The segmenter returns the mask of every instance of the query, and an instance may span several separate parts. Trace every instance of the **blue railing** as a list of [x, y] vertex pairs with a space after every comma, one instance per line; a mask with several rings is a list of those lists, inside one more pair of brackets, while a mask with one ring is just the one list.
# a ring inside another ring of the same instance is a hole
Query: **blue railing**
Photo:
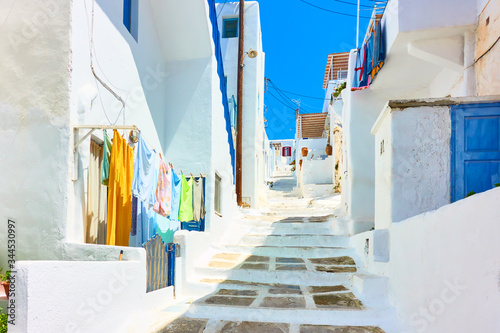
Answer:
[[222, 95], [222, 100], [224, 109], [224, 113], [226, 124], [226, 129], [227, 133], [233, 171], [233, 180], [234, 182], [235, 168], [235, 151], [233, 139], [231, 129], [231, 119], [228, 102], [227, 91], [224, 72], [222, 52], [220, 42], [220, 33], [218, 27], [216, 6], [215, 5], [215, 0], [207, 0], [209, 7], [209, 15], [212, 25], [212, 35], [215, 47], [215, 56], [217, 60], [217, 71], [219, 76], [220, 82], [220, 88]]

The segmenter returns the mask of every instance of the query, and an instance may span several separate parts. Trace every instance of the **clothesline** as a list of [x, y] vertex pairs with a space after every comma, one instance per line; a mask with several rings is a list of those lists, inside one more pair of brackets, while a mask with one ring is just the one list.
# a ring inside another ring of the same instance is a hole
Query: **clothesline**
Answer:
[[[85, 134], [74, 146], [75, 153], [80, 144], [84, 142], [95, 130], [102, 129], [103, 131], [112, 130], [134, 130], [140, 132], [146, 142], [150, 147], [154, 147], [153, 146], [140, 129], [135, 125], [73, 125], [74, 131], [82, 129], [86, 129], [91, 130]], [[163, 159], [162, 153], [155, 148], [152, 149]], [[200, 174], [201, 177], [207, 177], [209, 174]], [[168, 162], [172, 165], [172, 169], [175, 169], [173, 162]], [[186, 173], [189, 175], [193, 175], [193, 173]], [[181, 169], [181, 174], [186, 174], [182, 171]]]
[[[140, 130], [138, 137], [136, 148], [132, 149], [126, 140], [115, 129], [112, 143], [105, 131], [104, 136], [104, 143], [103, 162], [101, 182], [109, 188], [108, 194], [107, 245], [141, 246], [158, 233], [162, 237], [173, 237], [173, 233], [180, 228], [180, 223], [195, 221], [199, 223], [205, 218], [204, 177], [200, 172], [200, 177], [195, 176], [191, 173], [191, 178], [181, 171], [180, 176], [175, 172], [170, 163], [166, 163], [160, 153], [148, 147]], [[109, 174], [105, 173], [109, 166]], [[171, 229], [171, 234], [165, 234]], [[159, 224], [164, 224], [162, 229]]]

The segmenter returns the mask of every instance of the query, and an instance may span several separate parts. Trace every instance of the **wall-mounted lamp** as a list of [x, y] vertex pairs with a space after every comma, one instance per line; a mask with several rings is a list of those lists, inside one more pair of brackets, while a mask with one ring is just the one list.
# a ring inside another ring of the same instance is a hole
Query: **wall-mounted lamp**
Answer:
[[250, 57], [248, 58], [252, 58], [252, 59], [257, 57], [258, 53], [256, 50], [251, 49], [247, 52], [245, 53]]

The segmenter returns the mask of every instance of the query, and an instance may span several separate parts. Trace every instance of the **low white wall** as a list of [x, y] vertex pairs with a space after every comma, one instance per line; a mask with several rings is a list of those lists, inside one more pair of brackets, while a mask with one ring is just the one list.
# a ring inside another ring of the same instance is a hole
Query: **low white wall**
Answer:
[[145, 316], [146, 276], [146, 261], [145, 252], [141, 261], [103, 262], [31, 261], [21, 261], [17, 262], [16, 287], [16, 312], [15, 325], [9, 325], [9, 332], [31, 333], [30, 332], [146, 332], [151, 324]]
[[500, 306], [499, 274], [500, 270], [500, 243], [497, 237], [500, 233], [500, 189], [493, 189], [430, 212], [393, 224], [391, 232], [391, 271], [391, 294], [400, 316], [408, 327], [408, 332], [498, 332], [500, 328], [500, 318], [497, 313]]
[[329, 156], [323, 160], [312, 160], [304, 159], [303, 161], [302, 170], [303, 184], [332, 184], [333, 182], [332, 174], [331, 170], [333, 169], [333, 156]]

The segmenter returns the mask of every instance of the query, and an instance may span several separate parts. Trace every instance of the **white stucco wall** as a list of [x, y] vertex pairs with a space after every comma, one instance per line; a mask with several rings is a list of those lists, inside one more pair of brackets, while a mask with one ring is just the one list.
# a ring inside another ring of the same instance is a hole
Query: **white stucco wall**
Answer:
[[425, 30], [446, 27], [475, 24], [476, 20], [476, 0], [462, 1], [446, 0], [436, 1], [428, 0], [417, 2], [409, 0], [398, 0], [399, 23], [400, 31], [404, 32], [406, 31]]
[[[253, 207], [258, 207], [261, 201], [265, 177], [264, 155], [264, 117], [263, 113], [264, 93], [264, 76], [265, 54], [262, 47], [262, 38], [259, 5], [257, 1], [245, 1], [245, 53], [251, 49], [258, 51], [257, 57], [253, 59], [247, 56], [244, 61], [243, 100], [243, 144], [242, 179], [242, 198]], [[238, 38], [225, 38], [221, 38], [221, 44], [224, 61], [224, 68], [227, 79], [227, 88], [228, 98], [237, 97], [238, 44]], [[219, 32], [223, 35], [223, 19], [228, 18], [237, 18], [239, 13], [239, 3], [233, 2], [217, 3]]]
[[[375, 135], [376, 192], [375, 225], [377, 229], [389, 228], [392, 222], [402, 220], [421, 213], [435, 209], [450, 203], [450, 157], [451, 118], [449, 106], [432, 106], [412, 107], [399, 109], [387, 107], [372, 130]], [[380, 154], [383, 140], [384, 152]]]
[[435, 211], [420, 215], [393, 225], [391, 232], [391, 291], [393, 299], [401, 317], [409, 328], [408, 332], [496, 332], [500, 327], [500, 321], [497, 310], [500, 306], [500, 292], [498, 288], [500, 265], [499, 257], [493, 254], [500, 252], [500, 244], [493, 235], [500, 233], [500, 210], [498, 206], [500, 199], [500, 189], [494, 189], [443, 207]]
[[[13, 4], [9, 2], [0, 3], [2, 13], [10, 13], [2, 27], [3, 32], [0, 43], [0, 55], [3, 60], [0, 65], [0, 129], [3, 139], [0, 149], [2, 160], [0, 172], [2, 206], [0, 217], [4, 222], [9, 218], [16, 221], [16, 251], [17, 259], [52, 257], [62, 258], [64, 250], [61, 246], [68, 230], [67, 219], [69, 184], [70, 136], [70, 80], [71, 58], [70, 32], [71, 28], [71, 4], [63, 1], [53, 1], [48, 7], [46, 3], [32, 3], [28, 1], [18, 1]], [[7, 223], [2, 223], [0, 230], [0, 243], [7, 244]], [[0, 251], [0, 267], [7, 267], [7, 251]], [[33, 230], [35, 224], [39, 229]]]
[[[3, 120], [0, 129], [5, 141], [0, 147], [1, 156], [10, 156], [2, 162], [0, 178], [3, 185], [0, 193], [5, 205], [0, 214], [4, 221], [10, 218], [16, 221], [16, 258], [25, 269], [20, 270], [18, 277], [33, 296], [33, 307], [27, 294], [19, 296], [20, 311], [47, 314], [56, 296], [61, 298], [61, 304], [68, 307], [53, 325], [68, 322], [72, 305], [66, 303], [68, 294], [72, 295], [71, 302], [80, 302], [88, 290], [83, 287], [88, 280], [92, 281], [91, 291], [106, 288], [107, 280], [98, 278], [112, 269], [121, 249], [126, 261], [141, 260], [145, 250], [84, 244], [83, 231], [89, 140], [79, 147], [78, 180], [72, 183], [72, 124], [135, 124], [140, 128], [148, 144], [162, 154], [166, 160], [173, 163], [177, 172], [206, 174], [207, 233], [185, 232], [186, 244], [195, 243], [185, 261], [187, 267], [178, 267], [180, 277], [184, 268], [189, 270], [210, 243], [223, 235], [235, 205], [234, 190], [223, 108], [206, 1], [200, 0], [178, 3], [140, 2], [138, 35], [137, 42], [125, 28], [122, 21], [123, 1], [95, 1], [93, 62], [96, 73], [127, 103], [124, 112], [120, 113], [121, 104], [93, 78], [91, 73], [89, 38], [92, 14], [91, 1], [68, 2], [57, 0], [48, 3], [33, 4], [21, 2], [1, 4], [1, 12], [10, 13], [5, 22], [0, 51], [3, 60], [0, 66], [0, 113]], [[170, 301], [171, 288], [152, 294], [145, 294], [145, 267], [144, 262], [130, 266], [141, 285], [140, 289], [134, 287], [116, 302], [128, 307], [122, 316], [113, 314], [113, 310], [103, 310], [102, 316], [111, 315], [110, 323], [123, 324], [129, 311], [142, 302], [150, 311]], [[24, 263], [28, 259], [91, 261], [84, 264], [80, 262], [45, 264], [57, 270], [60, 280], [71, 279], [60, 284], [63, 295], [52, 291], [54, 298], [44, 296], [41, 285], [28, 280], [31, 271], [38, 272], [38, 264]], [[216, 216], [213, 210], [215, 170], [222, 176], [222, 217]], [[186, 33], [165, 34], [162, 28], [172, 31], [179, 20], [190, 26]], [[84, 273], [74, 274], [71, 267], [80, 265], [87, 269]], [[0, 241], [6, 243], [6, 222], [0, 230]], [[6, 267], [6, 251], [0, 253], [0, 266]], [[28, 330], [36, 332], [48, 322], [42, 321]], [[97, 140], [103, 136], [101, 130], [92, 134]], [[63, 331], [51, 326], [46, 331]]]
[[324, 159], [304, 159], [301, 172], [302, 172], [302, 182], [301, 186], [308, 184], [333, 184], [332, 170], [334, 166], [334, 160], [333, 156], [329, 156]]
[[[426, 332], [497, 332], [500, 326], [497, 310], [500, 306], [500, 292], [498, 288], [498, 274], [500, 267], [498, 256], [492, 255], [500, 250], [499, 245], [494, 236], [500, 231], [500, 210], [497, 203], [500, 199], [500, 189], [493, 189], [442, 207], [393, 224], [389, 234], [389, 263], [383, 263], [374, 261], [374, 233], [378, 230], [361, 233], [351, 238], [351, 244], [356, 250], [358, 258], [369, 272], [389, 278], [389, 287], [391, 302], [397, 310], [404, 328], [403, 332], [413, 333]], [[367, 238], [369, 242], [368, 254], [364, 251]]]
[[[166, 105], [164, 92], [167, 88], [166, 83], [165, 62], [153, 18], [153, 9], [148, 2], [140, 2], [139, 7], [138, 41], [135, 40], [122, 23], [123, 2], [115, 0], [106, 2], [96, 1], [94, 20], [94, 40], [93, 65], [98, 76], [114, 89], [126, 102], [126, 108], [120, 113], [121, 105], [103, 86], [99, 84], [91, 73], [90, 60], [89, 34], [91, 30], [92, 7], [90, 2], [74, 2], [72, 14], [72, 32], [71, 121], [75, 124], [110, 124], [125, 125], [134, 124], [138, 126], [150, 147], [162, 152], [163, 134], [165, 130], [164, 122]], [[85, 215], [86, 181], [87, 177], [90, 140], [86, 140], [78, 149], [79, 154], [78, 167], [79, 172], [78, 181], [71, 184], [72, 188], [69, 203], [67, 241], [82, 243], [84, 238], [83, 230]], [[100, 140], [103, 136], [102, 131], [97, 131], [92, 134]], [[80, 130], [80, 138], [85, 134], [87, 130]], [[107, 131], [111, 136], [113, 131]]]
[[146, 279], [146, 259], [144, 255], [140, 261], [118, 262], [22, 261], [18, 262], [17, 271], [24, 278], [16, 281], [16, 312], [15, 325], [9, 325], [9, 332], [97, 332], [124, 331], [147, 332], [151, 323], [146, 313], [145, 299]]

